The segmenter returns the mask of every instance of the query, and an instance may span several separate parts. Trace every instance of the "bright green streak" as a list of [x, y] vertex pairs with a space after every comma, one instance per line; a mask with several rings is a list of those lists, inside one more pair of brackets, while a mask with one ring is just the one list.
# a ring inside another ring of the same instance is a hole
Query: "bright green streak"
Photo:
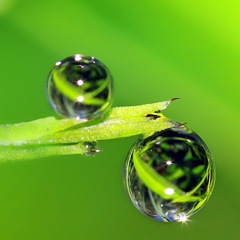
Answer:
[[74, 85], [70, 83], [63, 77], [62, 73], [65, 69], [64, 68], [60, 70], [54, 70], [53, 75], [53, 79], [55, 83], [57, 88], [63, 95], [69, 99], [74, 102], [77, 102], [79, 99], [79, 97], [83, 97], [83, 101], [85, 104], [92, 105], [102, 105], [106, 102], [105, 101], [95, 98], [95, 96], [99, 94], [105, 88], [106, 88], [109, 83], [109, 81], [107, 78], [101, 85], [100, 87], [93, 92], [85, 94], [85, 93], [81, 87], [74, 86]]
[[53, 74], [53, 78], [57, 88], [64, 96], [73, 101], [77, 101], [78, 97], [83, 95], [84, 92], [83, 92], [81, 88], [77, 88], [73, 85], [68, 82], [62, 75], [64, 68], [60, 71], [61, 70], [54, 70]]
[[[169, 200], [173, 200], [173, 202], [192, 202], [202, 199], [198, 197], [191, 196], [192, 192], [188, 194], [184, 195], [186, 194], [180, 189], [160, 175], [151, 168], [148, 164], [144, 162], [137, 156], [136, 152], [133, 152], [133, 160], [136, 171], [139, 177], [146, 186], [151, 190], [160, 196], [164, 199]], [[166, 189], [171, 189], [171, 194], [168, 194], [168, 190], [167, 192]]]

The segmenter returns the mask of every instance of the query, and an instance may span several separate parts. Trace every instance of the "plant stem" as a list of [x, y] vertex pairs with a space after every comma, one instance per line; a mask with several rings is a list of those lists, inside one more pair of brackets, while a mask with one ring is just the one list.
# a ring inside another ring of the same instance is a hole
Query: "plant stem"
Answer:
[[9, 125], [0, 125], [0, 161], [13, 160], [18, 160], [31, 159], [57, 155], [80, 154], [88, 153], [91, 150], [85, 147], [84, 142], [88, 142], [118, 138], [128, 137], [141, 134], [144, 135], [149, 135], [157, 131], [176, 126], [177, 123], [166, 118], [160, 111], [164, 110], [174, 99], [163, 102], [143, 105], [130, 107], [117, 107], [112, 109], [108, 115], [100, 119], [88, 121], [87, 122], [74, 119], [66, 119], [58, 120], [53, 117], [44, 118], [33, 121]]

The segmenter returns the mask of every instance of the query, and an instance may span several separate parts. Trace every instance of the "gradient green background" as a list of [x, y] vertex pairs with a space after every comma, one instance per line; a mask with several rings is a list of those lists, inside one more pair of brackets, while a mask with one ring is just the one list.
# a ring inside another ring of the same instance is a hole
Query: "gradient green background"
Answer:
[[28, 0], [0, 0], [0, 107], [1, 111], [0, 124], [21, 122], [54, 115], [45, 98], [45, 80], [51, 68], [55, 62], [76, 53], [95, 56], [107, 65], [115, 78], [115, 106], [134, 105], [166, 100], [175, 97], [182, 97], [181, 101], [173, 103], [164, 113], [169, 117], [181, 122], [187, 122], [207, 143], [214, 157], [217, 167], [217, 180], [215, 189], [211, 198], [205, 207], [190, 219], [187, 225], [159, 223], [145, 217], [136, 210], [126, 196], [122, 185], [122, 170], [127, 152], [136, 138], [122, 139], [98, 143], [102, 153], [93, 158], [78, 156], [65, 156], [17, 162], [8, 162], [0, 164], [0, 240], [36, 240], [117, 239], [121, 240], [176, 239], [239, 239], [240, 197], [240, 155], [239, 138], [240, 112], [239, 107], [240, 93], [240, 0], [234, 0], [180, 0], [121, 1], [103, 0], [55, 0], [32, 1]]

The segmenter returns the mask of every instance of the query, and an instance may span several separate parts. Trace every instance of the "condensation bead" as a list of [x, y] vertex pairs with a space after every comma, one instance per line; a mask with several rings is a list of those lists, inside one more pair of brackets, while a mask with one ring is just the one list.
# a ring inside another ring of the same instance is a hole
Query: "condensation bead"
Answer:
[[83, 142], [83, 145], [86, 151], [84, 155], [88, 157], [96, 156], [94, 155], [99, 152], [101, 151], [98, 149], [98, 145], [97, 141], [94, 141], [90, 142]]
[[206, 202], [209, 198], [213, 190], [215, 179], [215, 167], [209, 151], [206, 145], [198, 135], [184, 126], [169, 129], [154, 133], [152, 136], [137, 141], [129, 153], [126, 162], [124, 170], [124, 179], [126, 191], [132, 202], [139, 211], [153, 219], [164, 222], [184, 222], [192, 215], [198, 211]]
[[93, 57], [78, 55], [74, 55], [56, 63], [48, 77], [46, 87], [47, 98], [50, 105], [57, 114], [65, 118], [73, 118], [85, 120], [95, 119], [103, 116], [111, 106], [113, 97], [113, 79], [109, 70], [103, 63]]

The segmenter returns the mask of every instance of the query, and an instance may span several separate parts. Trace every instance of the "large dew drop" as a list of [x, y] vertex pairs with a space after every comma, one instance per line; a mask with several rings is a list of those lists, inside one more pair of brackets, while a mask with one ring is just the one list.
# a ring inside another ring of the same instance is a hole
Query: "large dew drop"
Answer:
[[47, 80], [46, 89], [47, 98], [50, 105], [56, 113], [62, 117], [80, 119], [84, 120], [95, 119], [103, 116], [111, 106], [113, 97], [113, 79], [109, 70], [103, 63], [93, 57], [78, 55], [74, 55], [56, 63], [49, 75]]
[[124, 170], [124, 179], [126, 191], [132, 202], [140, 212], [156, 220], [164, 222], [184, 222], [192, 215], [202, 208], [211, 195], [214, 186], [215, 178], [215, 167], [209, 151], [206, 145], [198, 135], [184, 126], [168, 129], [154, 133], [152, 136], [137, 141], [131, 150], [127, 158]]

